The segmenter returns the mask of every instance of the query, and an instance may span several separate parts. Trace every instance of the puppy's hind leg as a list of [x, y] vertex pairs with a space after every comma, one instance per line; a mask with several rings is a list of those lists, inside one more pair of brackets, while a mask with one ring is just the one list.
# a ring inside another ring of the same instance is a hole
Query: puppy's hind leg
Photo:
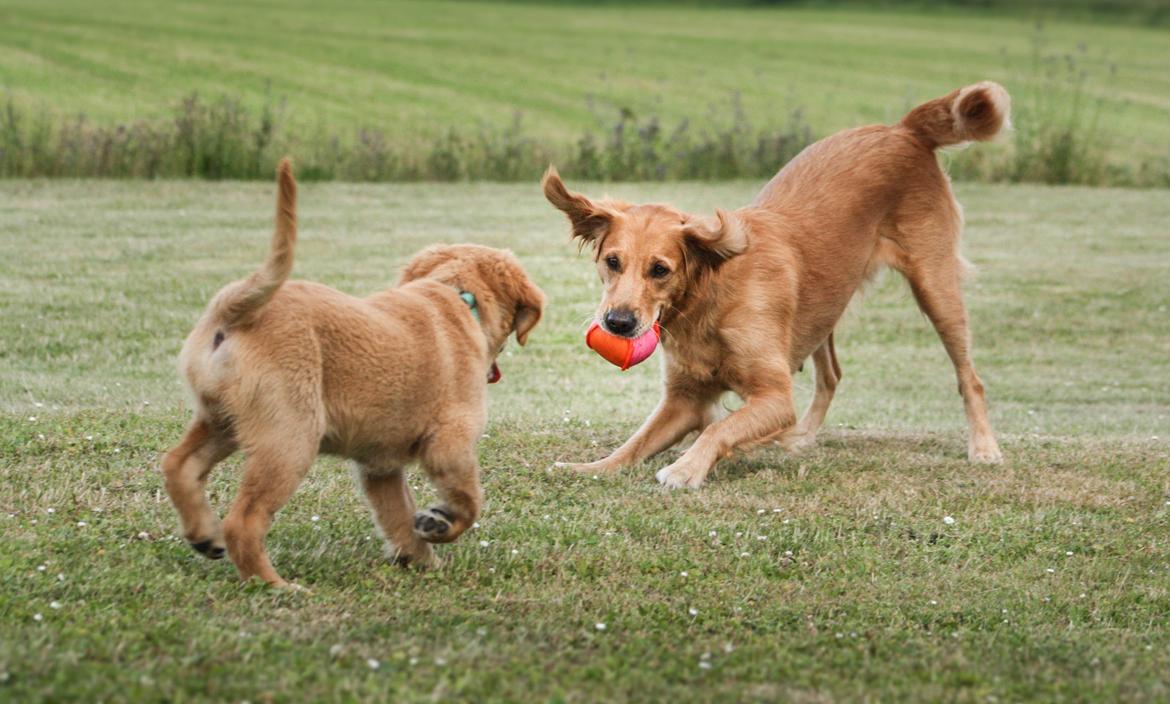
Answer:
[[415, 505], [406, 480], [405, 471], [401, 466], [377, 470], [361, 464], [357, 468], [358, 478], [380, 532], [385, 541], [388, 554], [397, 563], [404, 566], [409, 565], [429, 566], [434, 563], [433, 549], [430, 544], [417, 536], [414, 532]]
[[960, 287], [963, 263], [956, 253], [926, 261], [913, 262], [903, 270], [919, 306], [933, 324], [954, 366], [958, 380], [958, 388], [963, 400], [969, 427], [969, 460], [974, 462], [997, 463], [1003, 459], [989, 421], [983, 385], [974, 368], [970, 354], [970, 335], [968, 318]]
[[179, 515], [184, 536], [194, 549], [212, 559], [222, 558], [225, 552], [225, 545], [219, 520], [212, 510], [205, 491], [207, 477], [214, 465], [231, 455], [237, 448], [236, 443], [225, 433], [217, 429], [205, 418], [196, 417], [190, 425], [181, 441], [165, 455], [161, 463], [167, 492]]
[[466, 432], [462, 429], [451, 428], [430, 438], [422, 451], [422, 462], [443, 503], [418, 512], [414, 515], [413, 532], [422, 540], [432, 543], [448, 543], [458, 538], [479, 516], [482, 498], [474, 440], [478, 433]]
[[272, 586], [285, 587], [290, 585], [274, 570], [265, 546], [265, 539], [277, 511], [286, 504], [307, 473], [316, 456], [320, 437], [295, 426], [283, 428], [277, 423], [283, 437], [268, 437], [262, 445], [246, 444], [247, 458], [239, 492], [224, 522], [224, 534], [229, 555], [243, 579], [258, 576]]

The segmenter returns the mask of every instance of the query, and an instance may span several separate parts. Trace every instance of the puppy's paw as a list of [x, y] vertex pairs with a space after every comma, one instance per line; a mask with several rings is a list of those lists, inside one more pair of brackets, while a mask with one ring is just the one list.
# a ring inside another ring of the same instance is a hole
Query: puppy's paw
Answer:
[[217, 560], [223, 558], [226, 553], [226, 548], [222, 540], [210, 539], [199, 541], [189, 541], [189, 545], [196, 551], [210, 559]]
[[277, 582], [270, 583], [270, 587], [289, 593], [309, 595], [313, 592], [308, 588], [294, 582], [289, 582], [282, 579]]
[[389, 541], [385, 543], [386, 554], [389, 560], [397, 566], [405, 568], [431, 568], [439, 566], [439, 562], [430, 543], [419, 539], [412, 539], [409, 545], [400, 547]]
[[684, 488], [697, 489], [701, 487], [705, 479], [707, 472], [694, 468], [680, 460], [658, 471], [655, 476], [658, 481], [665, 486], [672, 489]]
[[433, 506], [418, 512], [414, 515], [413, 530], [414, 534], [423, 540], [432, 543], [450, 542], [455, 537], [453, 529], [454, 517], [450, 511], [442, 507]]

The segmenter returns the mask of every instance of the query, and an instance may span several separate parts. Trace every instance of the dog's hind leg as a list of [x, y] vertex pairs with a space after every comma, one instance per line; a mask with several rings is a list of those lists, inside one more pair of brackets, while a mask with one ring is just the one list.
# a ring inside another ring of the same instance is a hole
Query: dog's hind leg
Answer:
[[970, 354], [970, 336], [968, 315], [961, 293], [963, 262], [956, 253], [921, 261], [910, 261], [902, 270], [922, 311], [927, 315], [937, 332], [954, 366], [958, 380], [958, 389], [963, 399], [969, 427], [969, 461], [995, 463], [1001, 461], [1002, 456], [989, 421], [983, 385], [974, 368]]
[[266, 550], [265, 539], [277, 511], [286, 504], [307, 473], [317, 454], [320, 437], [307, 428], [277, 423], [281, 435], [265, 439], [261, 444], [245, 443], [247, 457], [240, 489], [223, 526], [228, 553], [243, 579], [258, 576], [273, 586], [286, 587], [290, 585], [274, 570]]
[[375, 470], [360, 464], [357, 470], [359, 482], [367, 499], [376, 524], [385, 541], [388, 554], [395, 562], [404, 566], [408, 564], [426, 566], [434, 562], [433, 550], [430, 544], [416, 536], [413, 530], [415, 507], [406, 479], [405, 470], [401, 467]]
[[797, 452], [814, 444], [817, 433], [824, 421], [842, 374], [835, 352], [833, 337], [832, 333], [813, 353], [812, 358], [815, 364], [816, 386], [813, 399], [804, 416], [793, 429], [782, 434], [779, 441], [784, 448], [791, 452]]
[[167, 492], [179, 515], [184, 536], [194, 549], [213, 560], [224, 556], [225, 545], [220, 524], [208, 501], [205, 490], [207, 478], [212, 468], [236, 450], [236, 443], [229, 437], [215, 428], [209, 420], [197, 416], [190, 425], [181, 441], [165, 455], [161, 463]]

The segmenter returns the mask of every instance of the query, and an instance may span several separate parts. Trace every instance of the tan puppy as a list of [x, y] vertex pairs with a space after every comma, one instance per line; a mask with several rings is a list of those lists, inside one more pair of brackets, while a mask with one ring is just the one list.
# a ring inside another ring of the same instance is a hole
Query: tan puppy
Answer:
[[[616, 470], [667, 449], [695, 430], [703, 431], [693, 445], [656, 477], [670, 487], [699, 487], [716, 462], [736, 449], [775, 439], [792, 449], [814, 442], [841, 375], [833, 347], [833, 330], [854, 293], [881, 266], [892, 266], [906, 277], [918, 303], [936, 329], [956, 369], [970, 429], [968, 454], [971, 461], [998, 462], [1002, 457], [988, 420], [983, 386], [971, 363], [968, 318], [959, 287], [966, 264], [959, 254], [962, 214], [933, 151], [940, 146], [993, 138], [1009, 119], [1009, 95], [997, 84], [984, 81], [914, 108], [898, 125], [864, 127], [843, 131], [808, 147], [773, 178], [750, 205], [712, 219], [692, 216], [667, 205], [634, 205], [612, 200], [596, 202], [567, 190], [553, 168], [542, 180], [546, 198], [569, 216], [573, 237], [592, 245], [604, 290], [598, 315], [610, 332], [634, 338], [660, 320], [665, 351], [665, 395], [658, 408], [632, 438], [602, 461], [572, 467], [591, 473]], [[792, 375], [811, 354], [816, 366], [816, 394], [804, 418], [797, 424], [792, 395]], [[716, 402], [727, 389], [740, 394], [746, 405], [717, 421]]]
[[[295, 182], [287, 159], [280, 164], [275, 233], [266, 264], [248, 278], [226, 286], [214, 298], [185, 342], [179, 368], [194, 395], [195, 415], [183, 439], [163, 459], [167, 491], [180, 516], [184, 535], [196, 550], [214, 559], [228, 553], [244, 579], [256, 575], [272, 585], [287, 586], [268, 559], [264, 540], [276, 512], [287, 502], [320, 451], [353, 459], [372, 513], [392, 555], [401, 562], [430, 563], [433, 543], [452, 542], [477, 519], [482, 501], [475, 445], [486, 424], [486, 382], [499, 374], [494, 361], [512, 332], [522, 346], [541, 317], [545, 299], [510, 253], [474, 245], [434, 246], [413, 257], [396, 287], [361, 300], [314, 282], [286, 281], [292, 267], [295, 238]], [[222, 526], [209, 505], [203, 488], [211, 468], [239, 448], [247, 455], [239, 492]], [[416, 514], [403, 469], [416, 459], [423, 464], [444, 503]]]

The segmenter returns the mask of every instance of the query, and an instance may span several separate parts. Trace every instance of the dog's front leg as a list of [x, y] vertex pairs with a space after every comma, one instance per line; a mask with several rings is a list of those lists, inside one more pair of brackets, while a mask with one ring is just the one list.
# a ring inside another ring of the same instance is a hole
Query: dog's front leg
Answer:
[[791, 378], [785, 371], [780, 379], [771, 386], [745, 396], [745, 405], [730, 415], [708, 426], [689, 449], [678, 460], [656, 473], [658, 481], [670, 488], [699, 488], [715, 464], [738, 447], [754, 443], [793, 425], [795, 421], [795, 411], [791, 394]]
[[451, 543], [473, 525], [480, 514], [483, 496], [479, 479], [480, 471], [476, 455], [475, 440], [482, 431], [482, 423], [470, 424], [453, 423], [429, 439], [421, 455], [422, 462], [442, 502], [415, 513], [413, 520], [413, 533], [428, 543]]
[[625, 466], [638, 463], [674, 445], [690, 432], [700, 428], [704, 422], [714, 399], [676, 392], [668, 387], [667, 392], [657, 408], [633, 436], [606, 458], [595, 462], [579, 464], [557, 463], [557, 467], [593, 474], [613, 472]]

